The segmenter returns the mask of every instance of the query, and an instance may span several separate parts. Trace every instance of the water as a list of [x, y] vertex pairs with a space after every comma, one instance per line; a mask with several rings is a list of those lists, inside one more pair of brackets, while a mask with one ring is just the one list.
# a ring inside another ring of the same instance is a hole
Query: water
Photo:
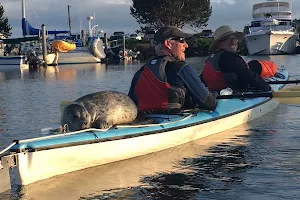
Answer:
[[[282, 104], [274, 110], [261, 118], [227, 131], [173, 148], [136, 158], [109, 164], [67, 174], [40, 181], [24, 187], [13, 186], [12, 190], [0, 195], [0, 199], [164, 199], [278, 199], [300, 199], [300, 153], [299, 116], [300, 106]], [[35, 72], [0, 72], [0, 151], [14, 140], [41, 136], [41, 129], [53, 126], [58, 126], [60, 114], [59, 105], [62, 100], [73, 100], [83, 95], [107, 89], [116, 90], [127, 93], [129, 88], [132, 77], [142, 64], [137, 61], [121, 65], [107, 65], [102, 64], [90, 65], [62, 65], [57, 68], [51, 67]], [[278, 66], [283, 65], [289, 70], [292, 79], [299, 79], [298, 64], [300, 60], [299, 54], [291, 56], [272, 56], [258, 57], [276, 62]], [[205, 58], [189, 58], [188, 62], [200, 72]], [[247, 60], [255, 57], [246, 57]]]

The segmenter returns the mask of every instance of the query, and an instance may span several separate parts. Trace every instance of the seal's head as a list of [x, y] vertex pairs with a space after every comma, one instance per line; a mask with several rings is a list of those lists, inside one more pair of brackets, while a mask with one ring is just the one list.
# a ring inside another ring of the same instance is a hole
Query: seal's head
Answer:
[[65, 126], [63, 125], [67, 124], [70, 131], [76, 131], [86, 129], [91, 127], [91, 117], [87, 110], [86, 110], [84, 106], [77, 104], [71, 104], [67, 106], [66, 106], [63, 112], [62, 118], [61, 121], [62, 126]]

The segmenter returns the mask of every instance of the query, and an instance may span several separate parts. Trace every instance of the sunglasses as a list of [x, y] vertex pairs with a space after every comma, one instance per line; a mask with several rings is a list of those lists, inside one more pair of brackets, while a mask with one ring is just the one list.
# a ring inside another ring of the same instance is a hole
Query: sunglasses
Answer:
[[186, 41], [186, 39], [184, 38], [175, 37], [173, 38], [169, 38], [169, 40], [173, 40], [177, 41], [181, 43], [185, 43]]
[[235, 37], [227, 37], [229, 38], [225, 38], [221, 40], [221, 42], [224, 41], [230, 41], [231, 42], [235, 40], [238, 42], [239, 40]]

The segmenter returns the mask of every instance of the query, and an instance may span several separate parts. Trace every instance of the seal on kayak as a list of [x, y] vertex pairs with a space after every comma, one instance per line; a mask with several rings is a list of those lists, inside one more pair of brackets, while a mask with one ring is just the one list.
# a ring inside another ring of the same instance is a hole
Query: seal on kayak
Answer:
[[69, 131], [76, 131], [90, 128], [94, 128], [105, 129], [117, 124], [129, 123], [136, 119], [137, 115], [137, 108], [135, 104], [128, 95], [124, 94], [120, 92], [112, 91], [103, 91], [86, 95], [76, 100], [70, 104], [66, 106], [63, 110], [61, 120], [61, 125], [63, 126], [67, 124]]

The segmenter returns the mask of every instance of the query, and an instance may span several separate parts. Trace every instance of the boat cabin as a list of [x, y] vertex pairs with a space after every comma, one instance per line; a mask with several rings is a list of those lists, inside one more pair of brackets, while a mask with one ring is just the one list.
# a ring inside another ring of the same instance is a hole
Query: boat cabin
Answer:
[[285, 31], [295, 32], [295, 26], [292, 22], [292, 18], [291, 5], [289, 1], [285, 1], [269, 0], [267, 2], [255, 4], [254, 3], [253, 8], [252, 15], [253, 19], [250, 25], [246, 26], [244, 30], [245, 34], [247, 34], [251, 32], [256, 32], [262, 30]]

